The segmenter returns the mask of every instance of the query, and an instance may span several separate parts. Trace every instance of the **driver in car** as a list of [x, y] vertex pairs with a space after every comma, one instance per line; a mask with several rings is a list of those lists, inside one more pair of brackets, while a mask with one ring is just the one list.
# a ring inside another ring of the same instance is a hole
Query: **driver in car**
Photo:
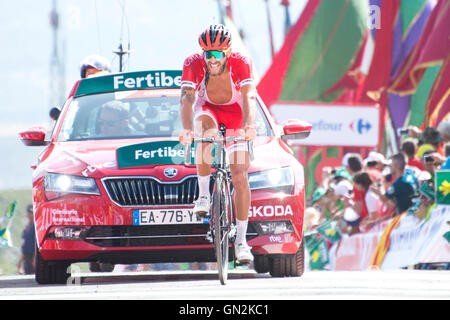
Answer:
[[105, 137], [129, 135], [131, 131], [128, 124], [129, 108], [128, 104], [120, 101], [115, 100], [103, 104], [100, 110], [97, 122], [99, 133]]

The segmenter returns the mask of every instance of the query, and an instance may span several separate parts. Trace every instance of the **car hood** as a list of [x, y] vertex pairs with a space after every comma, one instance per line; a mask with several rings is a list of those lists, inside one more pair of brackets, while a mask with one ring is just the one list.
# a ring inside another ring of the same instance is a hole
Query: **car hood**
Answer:
[[[174, 138], [146, 138], [144, 139], [133, 139], [82, 141], [59, 142], [55, 143], [49, 156], [39, 166], [40, 171], [63, 173], [67, 174], [101, 178], [105, 176], [136, 175], [152, 175], [164, 180], [172, 180], [164, 176], [163, 171], [168, 167], [176, 167], [178, 171], [177, 177], [173, 179], [178, 180], [182, 177], [191, 174], [196, 174], [196, 169], [194, 165], [189, 166], [181, 165], [158, 165], [144, 166], [136, 168], [117, 168], [116, 152], [119, 147], [148, 142], [170, 140], [177, 140]], [[249, 172], [257, 171], [287, 165], [290, 163], [290, 159], [289, 149], [275, 137], [259, 138], [254, 142], [254, 148], [255, 160], [253, 161]], [[151, 174], [148, 169], [152, 170]]]

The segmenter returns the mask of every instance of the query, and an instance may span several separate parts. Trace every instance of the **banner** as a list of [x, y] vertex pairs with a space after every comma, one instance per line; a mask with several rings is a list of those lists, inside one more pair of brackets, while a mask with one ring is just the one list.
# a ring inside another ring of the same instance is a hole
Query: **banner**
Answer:
[[350, 105], [336, 103], [330, 104], [322, 103], [284, 103], [280, 102], [271, 105], [271, 112], [278, 123], [282, 123], [288, 119], [300, 119], [308, 122], [312, 124], [312, 129], [309, 137], [300, 141], [293, 140], [290, 142], [295, 144], [297, 142], [302, 145], [317, 146], [344, 146], [367, 147], [376, 147], [379, 142], [379, 111], [376, 104], [370, 105], [358, 105], [354, 104]]
[[336, 248], [335, 250], [336, 254], [335, 258], [331, 260], [334, 261], [334, 265], [330, 266], [331, 270], [340, 270], [353, 271], [366, 270], [370, 268], [371, 259], [381, 237], [382, 231], [377, 232], [372, 232], [356, 234], [349, 236], [345, 234], [341, 240], [335, 244]]
[[420, 263], [431, 263], [450, 262], [450, 245], [444, 237], [445, 233], [450, 230], [450, 225], [446, 222], [450, 220], [450, 206], [438, 206], [431, 212], [429, 220], [419, 220], [413, 215], [407, 215], [400, 220], [400, 224], [392, 233], [390, 239], [390, 246], [381, 267], [383, 269], [396, 269]]
[[[430, 218], [421, 220], [412, 214], [404, 214], [397, 222], [397, 227], [389, 230], [389, 237], [385, 239], [387, 245], [384, 259], [380, 259], [377, 264], [382, 270], [391, 269], [398, 269], [420, 263], [435, 263], [450, 262], [450, 244], [444, 236], [450, 231], [450, 206], [439, 205], [431, 211]], [[396, 220], [390, 219], [364, 233], [355, 234], [351, 236], [344, 235], [342, 239], [334, 245], [335, 257], [329, 259], [334, 263], [330, 266], [332, 270], [366, 270], [371, 268], [371, 263], [377, 250], [383, 243], [380, 242], [389, 225]]]
[[401, 218], [407, 213], [405, 212], [393, 218], [386, 229], [384, 230], [382, 235], [378, 243], [370, 263], [370, 268], [379, 268], [383, 261], [390, 246], [390, 239], [393, 229], [397, 228]]

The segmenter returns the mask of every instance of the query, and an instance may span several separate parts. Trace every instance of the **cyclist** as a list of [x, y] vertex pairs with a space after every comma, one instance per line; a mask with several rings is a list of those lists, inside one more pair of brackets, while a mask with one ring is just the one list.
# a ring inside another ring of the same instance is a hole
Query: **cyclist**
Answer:
[[[203, 54], [194, 54], [185, 59], [181, 83], [181, 120], [184, 129], [178, 137], [183, 144], [191, 142], [194, 134], [201, 137], [213, 137], [217, 135], [219, 122], [225, 124], [227, 131], [227, 135], [245, 136], [247, 140], [254, 140], [256, 136], [256, 131], [254, 127], [255, 107], [255, 89], [251, 61], [246, 57], [231, 50], [231, 34], [225, 26], [219, 24], [210, 26], [199, 36], [199, 43]], [[229, 146], [228, 151], [235, 198], [237, 232], [235, 242], [235, 252], [237, 260], [245, 263], [253, 260], [251, 250], [246, 241], [246, 234], [248, 222], [248, 215], [251, 197], [248, 181], [249, 155], [246, 142]], [[210, 208], [210, 199], [209, 186], [212, 158], [212, 145], [205, 143], [198, 146], [196, 153], [196, 160], [199, 189], [199, 198], [195, 202], [194, 213], [201, 216], [207, 214]]]

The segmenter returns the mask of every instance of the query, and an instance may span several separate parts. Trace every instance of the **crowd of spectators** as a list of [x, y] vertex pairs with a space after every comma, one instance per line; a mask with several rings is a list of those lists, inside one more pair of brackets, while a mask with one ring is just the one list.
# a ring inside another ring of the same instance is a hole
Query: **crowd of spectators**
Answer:
[[364, 160], [359, 153], [346, 153], [342, 159], [342, 166], [334, 168], [330, 167], [323, 168], [322, 180], [314, 192], [305, 211], [305, 229], [312, 230], [324, 223], [334, 219], [337, 223], [340, 233], [350, 235], [368, 230], [376, 224], [407, 211], [411, 212], [421, 219], [425, 218], [434, 204], [435, 170], [450, 169], [450, 121], [440, 122], [437, 128], [427, 127], [423, 131], [416, 127], [411, 126], [404, 130], [399, 147], [399, 152], [386, 156], [373, 150]]

